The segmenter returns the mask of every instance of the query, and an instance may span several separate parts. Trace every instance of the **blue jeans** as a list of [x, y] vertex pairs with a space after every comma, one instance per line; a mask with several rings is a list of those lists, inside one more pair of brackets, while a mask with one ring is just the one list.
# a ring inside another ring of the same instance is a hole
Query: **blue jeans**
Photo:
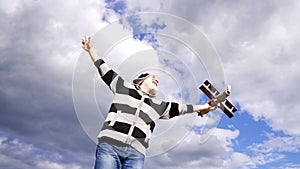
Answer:
[[94, 169], [143, 169], [145, 156], [130, 146], [118, 146], [107, 143], [101, 143], [97, 145], [96, 154], [95, 166]]

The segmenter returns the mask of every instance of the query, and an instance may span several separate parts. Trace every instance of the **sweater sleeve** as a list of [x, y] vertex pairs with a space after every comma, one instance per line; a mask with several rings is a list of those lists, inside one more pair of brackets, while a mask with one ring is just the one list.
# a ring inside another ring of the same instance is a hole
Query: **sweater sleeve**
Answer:
[[100, 76], [105, 83], [105, 84], [109, 86], [110, 90], [114, 93], [116, 92], [117, 81], [121, 78], [114, 70], [110, 68], [106, 62], [102, 59], [98, 59], [98, 60], [94, 62], [94, 64], [98, 70]]
[[169, 119], [174, 117], [177, 116], [183, 115], [189, 113], [193, 113], [196, 108], [196, 105], [188, 104], [181, 104], [174, 102], [167, 102], [166, 107], [163, 114], [162, 114], [160, 118], [163, 119]]

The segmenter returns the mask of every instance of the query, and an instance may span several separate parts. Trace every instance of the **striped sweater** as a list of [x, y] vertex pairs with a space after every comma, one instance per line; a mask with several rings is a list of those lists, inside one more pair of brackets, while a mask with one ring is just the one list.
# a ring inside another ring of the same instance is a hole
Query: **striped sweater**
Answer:
[[95, 66], [96, 66], [102, 79], [109, 87], [113, 94], [113, 100], [108, 113], [107, 117], [99, 134], [97, 137], [99, 143], [106, 142], [120, 146], [129, 145], [145, 155], [147, 149], [149, 145], [149, 140], [154, 129], [156, 120], [161, 119], [167, 119], [187, 113], [192, 113], [196, 105], [182, 104], [171, 102], [159, 101], [153, 97], [146, 94], [139, 90], [138, 87], [126, 81], [113, 70], [101, 59], [100, 59], [95, 62]]

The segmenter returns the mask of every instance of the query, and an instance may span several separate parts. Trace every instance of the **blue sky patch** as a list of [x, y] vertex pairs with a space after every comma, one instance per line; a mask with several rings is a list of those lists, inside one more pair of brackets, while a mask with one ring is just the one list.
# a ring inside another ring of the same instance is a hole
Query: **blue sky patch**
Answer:
[[144, 41], [151, 45], [154, 49], [158, 49], [160, 45], [159, 44], [157, 40], [156, 35], [157, 31], [163, 29], [167, 26], [165, 23], [160, 22], [158, 18], [150, 23], [142, 23], [141, 19], [139, 15], [140, 9], [137, 8], [130, 10], [127, 7], [126, 1], [124, 0], [106, 0], [105, 2], [106, 4], [105, 9], [106, 7], [106, 11], [102, 17], [103, 22], [104, 21], [109, 22], [108, 15], [112, 14], [108, 11], [113, 11], [115, 14], [119, 16], [120, 20], [120, 24], [130, 25], [130, 27], [132, 30], [132, 37], [137, 40], [142, 41]]

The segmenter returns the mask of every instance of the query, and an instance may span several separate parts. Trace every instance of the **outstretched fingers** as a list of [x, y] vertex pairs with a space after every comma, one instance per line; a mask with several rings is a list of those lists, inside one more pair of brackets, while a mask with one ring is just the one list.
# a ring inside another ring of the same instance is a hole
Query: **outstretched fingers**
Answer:
[[82, 38], [82, 42], [81, 42], [83, 46], [81, 47], [85, 50], [89, 50], [90, 48], [91, 37], [90, 36], [86, 36]]
[[82, 38], [82, 44], [86, 44], [90, 41], [90, 37], [85, 36], [85, 37]]

